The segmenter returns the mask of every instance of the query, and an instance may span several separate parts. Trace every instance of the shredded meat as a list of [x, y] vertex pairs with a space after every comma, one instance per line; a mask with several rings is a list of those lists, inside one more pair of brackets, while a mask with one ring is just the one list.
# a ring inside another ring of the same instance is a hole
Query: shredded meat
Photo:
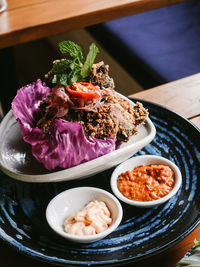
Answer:
[[134, 106], [126, 100], [118, 96], [113, 90], [112, 94], [104, 93], [101, 104], [98, 106], [96, 111], [79, 112], [75, 112], [71, 110], [69, 112], [64, 118], [69, 121], [77, 121], [83, 125], [86, 136], [90, 136], [101, 139], [105, 137], [110, 137], [116, 135], [117, 140], [127, 142], [131, 136], [136, 134], [137, 132], [136, 126], [144, 122], [149, 112], [143, 107], [141, 103], [137, 102], [135, 106]]

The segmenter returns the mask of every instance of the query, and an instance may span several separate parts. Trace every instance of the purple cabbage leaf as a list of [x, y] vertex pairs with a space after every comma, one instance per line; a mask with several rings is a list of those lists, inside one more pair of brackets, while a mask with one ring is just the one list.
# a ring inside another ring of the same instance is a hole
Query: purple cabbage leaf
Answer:
[[53, 170], [57, 167], [66, 168], [72, 167], [96, 158], [116, 150], [115, 135], [111, 138], [97, 139], [92, 137], [86, 138], [82, 125], [77, 122], [69, 122], [62, 119], [54, 119], [53, 124], [48, 134], [39, 129], [36, 125], [39, 112], [39, 104], [46, 96], [50, 92], [50, 88], [40, 81], [42, 80], [37, 80], [37, 81], [21, 88], [18, 92], [12, 103], [12, 110], [15, 117], [19, 124], [24, 141], [32, 145], [32, 155], [49, 170]]

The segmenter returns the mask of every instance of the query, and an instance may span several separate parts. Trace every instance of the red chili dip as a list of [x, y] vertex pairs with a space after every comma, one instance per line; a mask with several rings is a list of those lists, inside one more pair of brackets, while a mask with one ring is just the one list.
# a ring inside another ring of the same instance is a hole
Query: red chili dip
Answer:
[[136, 201], [150, 201], [158, 199], [163, 197], [169, 193], [173, 189], [175, 181], [175, 175], [173, 170], [169, 166], [161, 165], [141, 165], [134, 168], [133, 171], [128, 171], [120, 174], [117, 180], [117, 185], [120, 192], [127, 198]]

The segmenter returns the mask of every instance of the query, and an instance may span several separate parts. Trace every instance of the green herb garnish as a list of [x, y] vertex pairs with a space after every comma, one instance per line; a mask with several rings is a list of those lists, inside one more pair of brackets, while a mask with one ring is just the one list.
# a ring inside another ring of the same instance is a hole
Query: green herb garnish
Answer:
[[87, 55], [86, 60], [84, 60], [82, 50], [80, 46], [71, 41], [63, 41], [59, 43], [59, 47], [60, 51], [66, 59], [63, 59], [55, 63], [54, 64], [51, 71], [53, 75], [52, 83], [61, 84], [65, 86], [69, 85], [78, 81], [85, 81], [90, 76], [91, 72], [91, 68], [94, 62], [95, 58], [99, 51], [99, 50], [95, 44], [93, 43], [90, 45], [88, 54]]
[[194, 245], [186, 254], [176, 265], [176, 267], [200, 267], [200, 241], [194, 240]]
[[99, 51], [95, 44], [93, 43], [92, 43], [89, 48], [89, 51], [85, 61], [81, 69], [81, 76], [84, 78], [88, 77], [90, 74], [91, 68], [94, 62], [96, 56]]

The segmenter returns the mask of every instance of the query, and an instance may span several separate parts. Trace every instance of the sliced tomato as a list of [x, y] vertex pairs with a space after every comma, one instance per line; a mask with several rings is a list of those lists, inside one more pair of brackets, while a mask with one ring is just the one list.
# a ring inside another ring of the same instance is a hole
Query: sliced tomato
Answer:
[[95, 99], [100, 97], [100, 89], [97, 87], [89, 83], [85, 82], [78, 82], [65, 87], [68, 92], [74, 97], [76, 98], [87, 99]]

